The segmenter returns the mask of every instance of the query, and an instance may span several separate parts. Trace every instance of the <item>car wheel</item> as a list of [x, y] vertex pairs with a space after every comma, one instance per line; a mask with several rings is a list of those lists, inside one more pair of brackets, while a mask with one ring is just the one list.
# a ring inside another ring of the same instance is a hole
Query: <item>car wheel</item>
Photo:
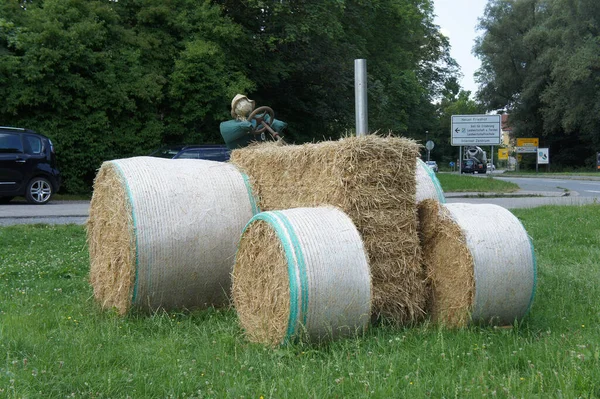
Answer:
[[4, 197], [0, 197], [0, 204], [6, 204], [10, 202], [14, 197], [12, 196], [6, 196]]
[[53, 188], [51, 184], [47, 179], [40, 177], [36, 177], [29, 182], [25, 196], [27, 201], [32, 204], [37, 204], [39, 205], [47, 203], [50, 199], [53, 193]]

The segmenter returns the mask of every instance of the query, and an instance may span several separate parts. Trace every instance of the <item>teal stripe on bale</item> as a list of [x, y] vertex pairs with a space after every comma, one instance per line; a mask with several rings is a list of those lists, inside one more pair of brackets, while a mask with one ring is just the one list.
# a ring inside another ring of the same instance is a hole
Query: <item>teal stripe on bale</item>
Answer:
[[434, 171], [424, 162], [420, 158], [416, 158], [416, 202], [419, 203], [426, 199], [434, 199], [441, 203], [445, 203], [446, 202], [442, 187]]
[[139, 279], [138, 270], [139, 266], [138, 249], [138, 239], [137, 230], [138, 232], [134, 200], [130, 187], [126, 180], [122, 169], [118, 163], [114, 163], [116, 168], [119, 173], [121, 179], [127, 193], [127, 201], [129, 202], [131, 209], [131, 214], [133, 222], [133, 233], [135, 240], [135, 244], [133, 250], [135, 254], [135, 274], [134, 285], [131, 302], [136, 303], [137, 294], [138, 288], [138, 277]]

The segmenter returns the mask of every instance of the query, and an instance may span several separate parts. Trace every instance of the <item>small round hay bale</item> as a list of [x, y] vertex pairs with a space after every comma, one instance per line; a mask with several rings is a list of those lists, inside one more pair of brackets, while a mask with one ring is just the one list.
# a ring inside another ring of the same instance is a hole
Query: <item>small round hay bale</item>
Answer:
[[371, 281], [367, 257], [360, 235], [349, 217], [339, 210], [331, 207], [321, 207], [265, 212], [256, 215], [247, 225], [241, 238], [234, 267], [232, 297], [240, 322], [249, 340], [274, 346], [296, 339], [323, 340], [362, 332], [367, 327], [371, 312]]
[[239, 235], [244, 226], [257, 211], [253, 196], [246, 177], [231, 164], [199, 160], [174, 160], [146, 157], [136, 157], [105, 162], [100, 169], [95, 180], [87, 231], [91, 265], [90, 280], [96, 298], [103, 308], [116, 308], [121, 315], [133, 307], [142, 310], [194, 308], [227, 305], [231, 282], [230, 277]]
[[419, 158], [417, 158], [416, 169], [416, 202], [417, 204], [426, 199], [434, 199], [442, 203], [446, 203], [442, 187], [434, 171], [424, 162]]
[[419, 205], [420, 233], [423, 249], [423, 257], [431, 289], [428, 310], [433, 320], [451, 327], [459, 327], [471, 322], [507, 325], [525, 316], [533, 300], [536, 282], [536, 263], [532, 244], [526, 231], [518, 219], [503, 207], [489, 204], [440, 204], [433, 200], [425, 200]]

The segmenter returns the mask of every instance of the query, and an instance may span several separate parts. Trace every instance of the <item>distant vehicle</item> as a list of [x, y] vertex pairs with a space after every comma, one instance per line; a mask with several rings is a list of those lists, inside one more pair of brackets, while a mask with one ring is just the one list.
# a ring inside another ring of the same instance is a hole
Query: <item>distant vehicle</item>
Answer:
[[486, 173], [487, 169], [487, 159], [486, 152], [477, 146], [470, 146], [465, 148], [465, 152], [463, 157], [461, 169], [461, 173]]
[[438, 166], [436, 162], [436, 161], [427, 161], [425, 162], [436, 174], [439, 170]]
[[224, 162], [228, 161], [230, 157], [230, 151], [225, 145], [176, 145], [170, 146], [163, 147], [151, 153], [150, 156], [172, 159], [200, 159]]
[[28, 129], [12, 127], [0, 127], [0, 203], [8, 203], [16, 196], [25, 196], [28, 203], [41, 205], [46, 204], [59, 189], [61, 184], [61, 176], [56, 164], [56, 157], [53, 145], [49, 138]]
[[487, 163], [487, 170], [489, 170], [491, 172], [495, 171], [496, 168], [495, 168], [494, 164], [490, 163]]

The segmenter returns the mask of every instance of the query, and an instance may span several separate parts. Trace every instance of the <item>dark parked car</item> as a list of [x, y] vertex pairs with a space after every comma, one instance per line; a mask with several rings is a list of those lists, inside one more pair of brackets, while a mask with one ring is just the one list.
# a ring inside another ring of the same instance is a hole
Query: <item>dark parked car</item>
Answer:
[[173, 159], [200, 159], [224, 162], [229, 160], [230, 156], [230, 151], [225, 145], [178, 145], [174, 146], [169, 146], [161, 148], [150, 154], [150, 156]]
[[56, 165], [56, 157], [52, 142], [46, 137], [31, 130], [12, 127], [0, 127], [0, 202], [7, 203], [16, 196], [24, 196], [29, 203], [36, 204], [45, 204], [51, 199], [52, 195], [60, 189], [61, 177]]

